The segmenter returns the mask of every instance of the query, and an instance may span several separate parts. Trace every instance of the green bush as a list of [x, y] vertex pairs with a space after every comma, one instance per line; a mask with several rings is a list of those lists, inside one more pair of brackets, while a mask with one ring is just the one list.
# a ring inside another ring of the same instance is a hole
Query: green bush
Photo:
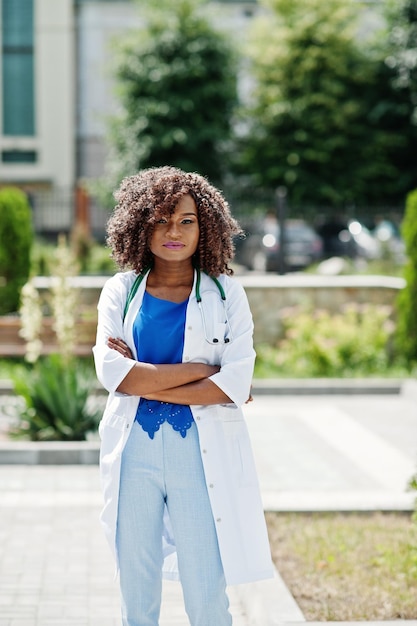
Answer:
[[111, 257], [109, 248], [103, 245], [96, 244], [92, 247], [88, 263], [85, 268], [85, 274], [104, 275], [112, 275], [119, 270]]
[[26, 360], [32, 364], [30, 368], [18, 369], [12, 378], [16, 395], [21, 399], [22, 408], [16, 405], [13, 416], [17, 421], [17, 425], [11, 433], [16, 437], [26, 437], [34, 441], [44, 441], [57, 440], [61, 441], [84, 440], [89, 432], [97, 428], [99, 416], [98, 411], [91, 409], [89, 402], [90, 391], [93, 385], [93, 370], [91, 362], [83, 363], [74, 356], [76, 337], [76, 327], [78, 306], [77, 291], [70, 283], [70, 279], [78, 270], [76, 261], [64, 237], [60, 238], [54, 253], [53, 285], [51, 290], [50, 305], [54, 320], [54, 329], [58, 346], [58, 353], [44, 358], [38, 358], [42, 351], [41, 331], [43, 316], [42, 304], [38, 293], [31, 280], [22, 288], [21, 307], [21, 333], [26, 341]]
[[53, 270], [55, 260], [54, 258], [56, 247], [54, 244], [44, 241], [36, 236], [32, 247], [31, 258], [31, 276], [49, 276]]
[[[80, 269], [80, 274], [91, 275], [113, 275], [117, 270], [117, 266], [110, 256], [110, 250], [104, 245], [94, 242], [85, 242], [72, 238], [71, 243], [71, 249], [75, 260]], [[56, 246], [37, 238], [34, 243], [31, 258], [31, 275], [48, 276], [54, 273], [55, 263]], [[83, 250], [79, 247], [85, 243]]]
[[100, 415], [99, 411], [90, 408], [88, 402], [93, 382], [93, 370], [74, 360], [69, 362], [58, 355], [53, 355], [38, 360], [30, 371], [25, 372], [25, 377], [17, 376], [13, 378], [15, 393], [24, 400], [24, 408], [18, 411], [19, 425], [10, 433], [16, 437], [26, 437], [33, 441], [81, 441], [86, 439], [87, 432], [96, 431]]
[[404, 277], [406, 281], [406, 286], [400, 293], [397, 299], [397, 314], [398, 320], [396, 338], [396, 344], [398, 351], [402, 353], [409, 367], [417, 361], [417, 189], [407, 196], [405, 213], [401, 228], [406, 248], [407, 262], [404, 269]]
[[0, 314], [5, 314], [17, 311], [19, 305], [20, 291], [29, 276], [30, 268], [30, 255], [33, 237], [31, 210], [26, 195], [17, 188], [7, 187], [0, 190]]
[[395, 327], [391, 319], [391, 308], [386, 306], [362, 305], [353, 303], [346, 306], [341, 312], [333, 314], [325, 310], [312, 310], [296, 307], [287, 308], [282, 313], [283, 337], [276, 346], [262, 344], [257, 347], [257, 361], [255, 375], [264, 376], [318, 377], [386, 375], [394, 363], [390, 348], [390, 341]]

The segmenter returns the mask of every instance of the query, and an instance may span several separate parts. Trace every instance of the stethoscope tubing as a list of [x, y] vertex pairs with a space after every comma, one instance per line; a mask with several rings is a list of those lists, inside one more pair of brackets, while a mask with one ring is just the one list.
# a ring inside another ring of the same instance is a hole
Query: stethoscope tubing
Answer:
[[[222, 344], [229, 344], [233, 339], [232, 332], [227, 313], [226, 300], [226, 294], [219, 280], [215, 277], [206, 273], [213, 281], [216, 284], [223, 306], [225, 321], [225, 329], [228, 333], [228, 336], [221, 339], [217, 337], [210, 338], [210, 336], [207, 331], [206, 317], [205, 316], [200, 289], [201, 277], [201, 270], [196, 267], [196, 279], [195, 294], [197, 303], [200, 310], [201, 318], [206, 341], [212, 345]], [[149, 267], [146, 270], [137, 276], [129, 291], [126, 301], [123, 314], [123, 322], [125, 318], [130, 305], [137, 292], [140, 285], [143, 279], [149, 271]]]

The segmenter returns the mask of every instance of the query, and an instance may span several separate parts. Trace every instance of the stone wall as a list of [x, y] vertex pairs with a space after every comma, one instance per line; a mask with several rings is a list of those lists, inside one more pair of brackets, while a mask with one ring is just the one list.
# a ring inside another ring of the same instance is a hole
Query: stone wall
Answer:
[[403, 279], [383, 276], [342, 276], [324, 277], [313, 275], [289, 274], [284, 276], [272, 275], [250, 275], [238, 277], [242, 283], [246, 291], [253, 315], [255, 327], [255, 343], [266, 342], [275, 342], [281, 335], [280, 312], [284, 307], [303, 306], [325, 309], [334, 312], [339, 311], [343, 305], [354, 302], [356, 303], [394, 306], [399, 291], [405, 284]]
[[[358, 275], [352, 276], [331, 276], [327, 277], [304, 274], [289, 274], [282, 276], [270, 274], [256, 275], [236, 275], [236, 277], [245, 288], [253, 315], [255, 327], [255, 343], [276, 341], [281, 333], [280, 314], [282, 308], [298, 305], [337, 311], [345, 304], [352, 302], [377, 304], [394, 306], [398, 292], [404, 285], [404, 279], [394, 277]], [[107, 277], [92, 277], [82, 276], [74, 279], [74, 285], [80, 288], [83, 307], [89, 307], [94, 311], [103, 285]], [[35, 283], [40, 291], [49, 290], [50, 278], [38, 277]]]

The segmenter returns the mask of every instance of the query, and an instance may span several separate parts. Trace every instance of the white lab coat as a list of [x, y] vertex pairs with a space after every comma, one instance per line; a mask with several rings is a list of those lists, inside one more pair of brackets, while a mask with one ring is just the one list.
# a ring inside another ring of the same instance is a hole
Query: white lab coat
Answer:
[[[214, 345], [206, 341], [202, 319], [195, 295], [195, 280], [187, 308], [183, 356], [183, 362], [202, 362], [221, 365], [221, 370], [210, 378], [234, 403], [226, 405], [190, 406], [198, 430], [201, 454], [222, 561], [227, 584], [238, 584], [273, 577], [273, 569], [258, 482], [251, 446], [241, 407], [249, 395], [255, 355], [252, 343], [253, 323], [245, 292], [238, 282], [226, 276], [220, 276], [219, 280], [224, 288], [231, 332], [230, 343], [220, 342]], [[100, 517], [117, 563], [116, 532], [121, 456], [135, 418], [139, 397], [121, 394], [115, 391], [135, 362], [108, 348], [106, 342], [109, 336], [123, 338], [136, 358], [132, 327], [146, 287], [146, 277], [142, 281], [123, 322], [123, 310], [129, 290], [136, 276], [134, 272], [117, 273], [107, 281], [100, 296], [97, 337], [93, 350], [98, 379], [109, 392], [107, 405], [99, 427], [101, 439], [100, 470], [105, 503]], [[208, 336], [230, 335], [228, 325], [224, 323], [223, 304], [214, 281], [202, 273], [200, 290]], [[165, 558], [163, 572], [165, 578], [178, 579], [175, 547], [166, 510], [163, 542]]]

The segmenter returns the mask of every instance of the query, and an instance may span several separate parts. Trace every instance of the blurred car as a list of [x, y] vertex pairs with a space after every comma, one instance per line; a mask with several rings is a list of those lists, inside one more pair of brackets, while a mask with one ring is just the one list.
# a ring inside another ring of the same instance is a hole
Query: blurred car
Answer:
[[[280, 270], [280, 228], [276, 219], [267, 218], [261, 223], [247, 229], [247, 235], [245, 239], [239, 241], [236, 246], [236, 253], [235, 258], [236, 262], [251, 270], [276, 272]], [[292, 220], [285, 220], [284, 237], [284, 271], [290, 271], [303, 269], [322, 258], [323, 245], [321, 238], [312, 227], [302, 220]]]
[[338, 256], [352, 258], [356, 258], [375, 259], [381, 257], [381, 245], [379, 239], [373, 235], [365, 225], [354, 219], [345, 221], [336, 219], [326, 221], [317, 228], [317, 232], [321, 236], [323, 243], [323, 256], [327, 258]]
[[382, 250], [382, 256], [391, 257], [393, 261], [400, 265], [404, 264], [406, 259], [406, 252], [405, 245], [398, 226], [394, 222], [384, 219], [379, 221], [372, 230], [372, 233], [380, 243]]

